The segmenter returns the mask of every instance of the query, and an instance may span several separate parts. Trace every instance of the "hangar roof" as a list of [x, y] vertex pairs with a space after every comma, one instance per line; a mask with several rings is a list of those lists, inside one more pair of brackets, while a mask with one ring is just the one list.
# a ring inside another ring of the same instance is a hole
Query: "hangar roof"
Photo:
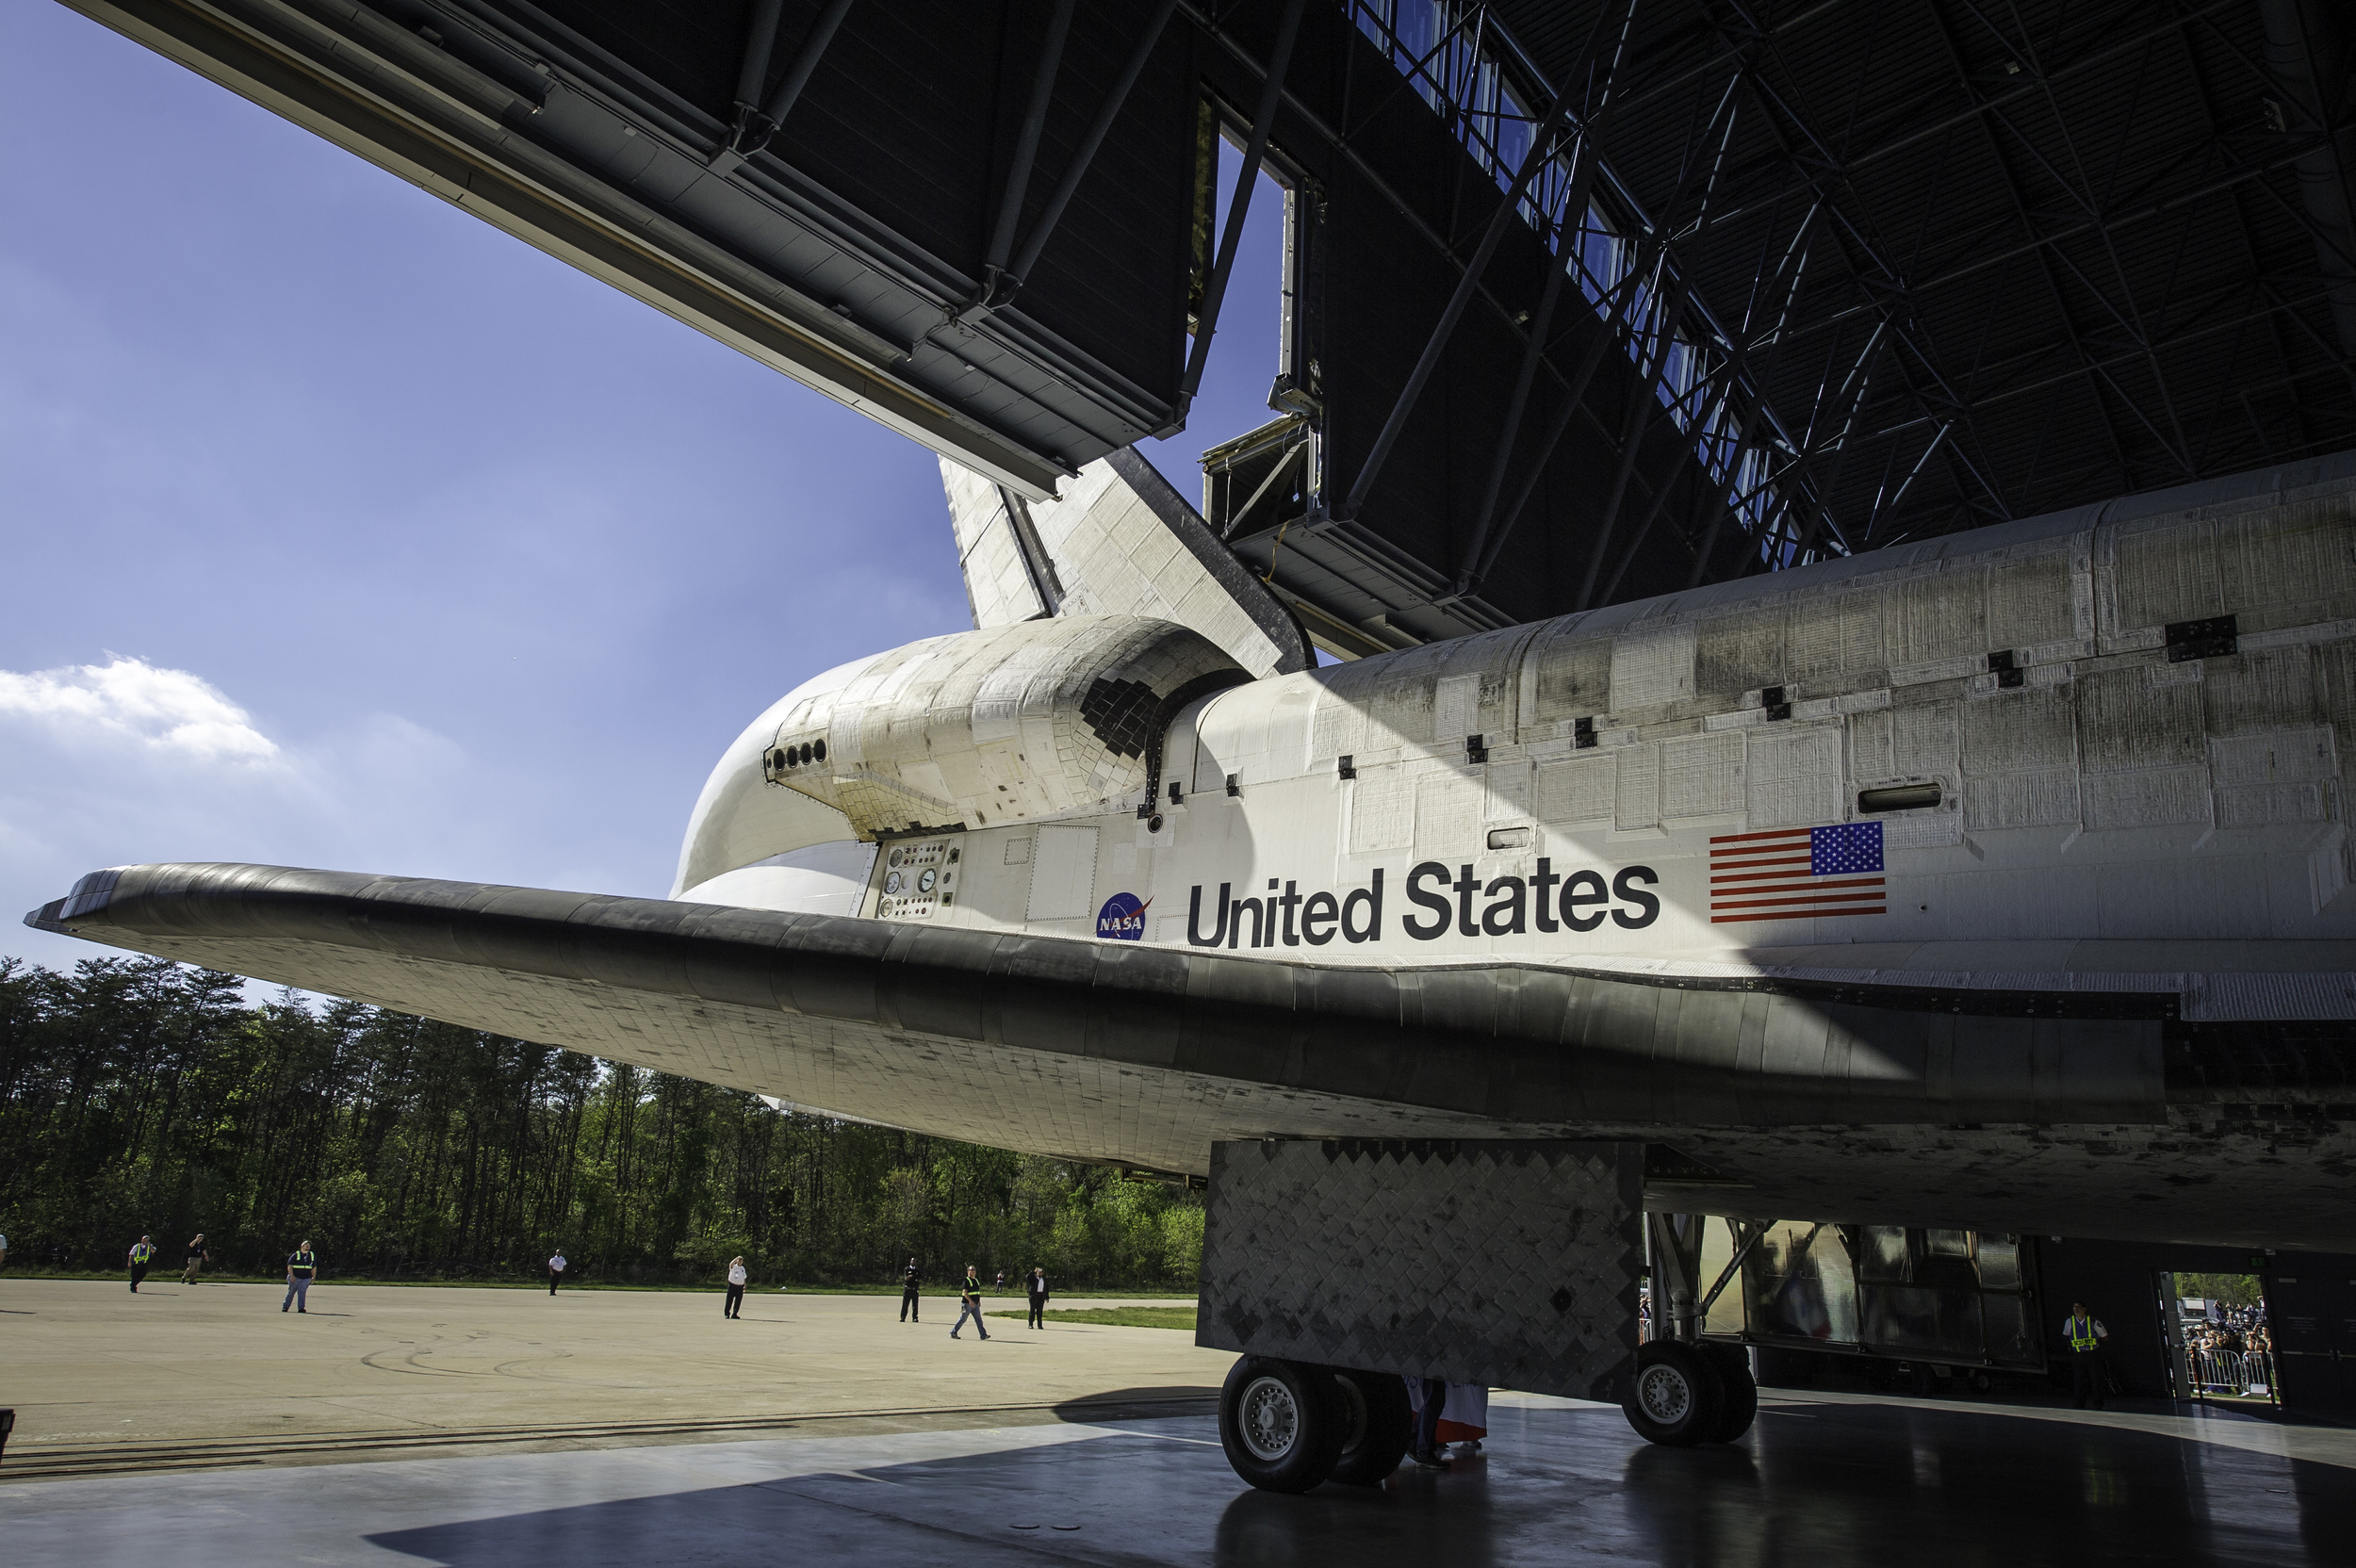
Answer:
[[[1219, 536], [1331, 648], [1366, 653], [2356, 447], [2356, 124], [2345, 7], [2323, 0], [67, 0], [76, 8], [1025, 496], [1042, 498], [1083, 463], [1183, 425], [1219, 320], [1241, 217], [1264, 165], [1285, 187], [1286, 302], [1271, 425], [1207, 454], [1204, 513]], [[1219, 188], [1219, 138], [1245, 150], [1246, 177]]]
[[[2356, 446], [2356, 232], [2348, 222], [2356, 118], [2347, 89], [2348, 33], [2340, 8], [2300, 0], [2188, 3], [1936, 0], [1898, 7], [1856, 0], [1499, 0], [1490, 8], [1539, 76], [1566, 79], [1595, 30], [1618, 36], [1614, 102], [1593, 120], [1606, 160], [1647, 217], [1672, 225], [1668, 252], [1702, 299], [1735, 321], [1761, 275], [1796, 244], [1808, 269], [1790, 313], [1751, 356], [1750, 370], [1789, 431], [1828, 447], [1808, 471], [1840, 538], [1857, 549]], [[1730, 95], [1724, 171], [1708, 202], [1673, 211], [1678, 166], [1694, 122]]]

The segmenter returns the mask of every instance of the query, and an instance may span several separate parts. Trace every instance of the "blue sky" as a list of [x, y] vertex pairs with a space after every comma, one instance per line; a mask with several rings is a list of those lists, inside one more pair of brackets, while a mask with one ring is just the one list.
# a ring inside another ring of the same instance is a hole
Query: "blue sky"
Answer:
[[[159, 859], [238, 859], [662, 896], [668, 889], [687, 812], [721, 748], [777, 695], [843, 660], [969, 625], [933, 455], [48, 0], [0, 0], [0, 902], [10, 922], [97, 866]], [[1191, 497], [1201, 448], [1263, 422], [1275, 357], [1281, 199], [1262, 187], [1191, 429], [1147, 453]], [[13, 925], [0, 952], [59, 966], [100, 950]]]

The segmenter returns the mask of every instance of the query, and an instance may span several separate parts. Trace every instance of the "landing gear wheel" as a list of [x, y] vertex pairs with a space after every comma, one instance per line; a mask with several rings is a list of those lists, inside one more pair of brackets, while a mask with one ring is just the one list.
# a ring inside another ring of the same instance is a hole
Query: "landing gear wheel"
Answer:
[[1723, 1400], [1716, 1425], [1702, 1441], [1730, 1444], [1742, 1436], [1754, 1423], [1758, 1408], [1758, 1387], [1750, 1368], [1748, 1350], [1742, 1346], [1719, 1343], [1706, 1343], [1698, 1348], [1711, 1359], [1722, 1383]]
[[1303, 1493], [1325, 1481], [1333, 1472], [1348, 1424], [1344, 1399], [1330, 1369], [1269, 1358], [1244, 1357], [1230, 1370], [1221, 1392], [1219, 1424], [1222, 1446], [1235, 1474], [1253, 1487], [1282, 1493]]
[[1655, 1341], [1639, 1348], [1634, 1380], [1623, 1409], [1632, 1428], [1650, 1443], [1683, 1447], [1714, 1439], [1725, 1403], [1725, 1390], [1717, 1366], [1700, 1347], [1674, 1341]]
[[1414, 1417], [1403, 1381], [1399, 1376], [1338, 1368], [1333, 1369], [1335, 1387], [1347, 1418], [1338, 1456], [1329, 1479], [1348, 1485], [1379, 1485], [1399, 1467], [1413, 1440]]

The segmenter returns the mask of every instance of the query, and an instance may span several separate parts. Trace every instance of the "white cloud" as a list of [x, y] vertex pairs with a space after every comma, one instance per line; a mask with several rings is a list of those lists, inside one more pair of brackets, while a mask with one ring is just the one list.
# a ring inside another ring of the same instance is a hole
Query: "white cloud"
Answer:
[[[392, 713], [352, 713], [315, 732], [267, 733], [235, 697], [196, 674], [110, 654], [104, 662], [24, 673], [0, 670], [0, 915], [35, 907], [62, 894], [81, 874], [101, 866], [171, 860], [223, 860], [437, 876], [531, 875], [506, 859], [527, 833], [520, 818], [535, 800], [531, 782], [487, 773], [455, 742]], [[0, 952], [62, 967], [102, 952], [72, 939], [0, 927]]]
[[280, 758], [280, 747], [254, 727], [248, 712], [198, 675], [109, 654], [110, 662], [21, 674], [0, 669], [0, 715], [36, 720], [69, 739], [76, 735], [136, 739], [147, 746], [203, 760], [267, 764]]

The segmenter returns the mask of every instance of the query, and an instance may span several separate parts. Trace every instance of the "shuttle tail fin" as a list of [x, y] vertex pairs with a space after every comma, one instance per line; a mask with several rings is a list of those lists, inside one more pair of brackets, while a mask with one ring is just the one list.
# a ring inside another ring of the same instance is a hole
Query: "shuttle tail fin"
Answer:
[[944, 458], [941, 466], [964, 579], [976, 629], [1055, 616], [1121, 614], [1149, 617], [1186, 626], [1214, 643], [1257, 678], [1309, 669], [1316, 662], [1299, 624], [1282, 604], [1214, 535], [1199, 513], [1136, 450], [1124, 448], [1086, 466], [1055, 502], [1033, 502]]

